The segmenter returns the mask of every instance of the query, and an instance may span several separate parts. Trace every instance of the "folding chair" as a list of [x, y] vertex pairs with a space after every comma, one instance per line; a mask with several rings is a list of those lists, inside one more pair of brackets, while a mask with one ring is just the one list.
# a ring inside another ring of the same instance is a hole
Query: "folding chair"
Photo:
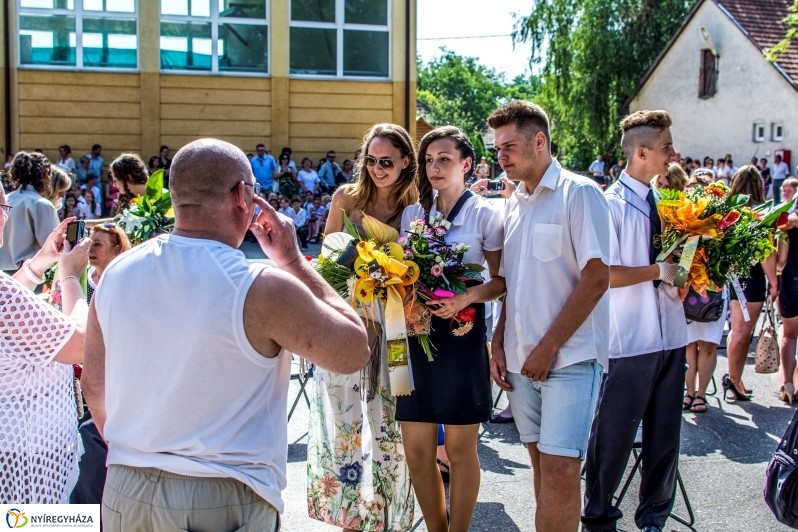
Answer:
[[298, 363], [292, 357], [292, 368], [295, 364], [297, 367], [296, 373], [292, 372], [289, 380], [296, 380], [299, 385], [299, 389], [294, 399], [291, 407], [288, 413], [288, 420], [289, 422], [300, 399], [304, 396], [307, 406], [310, 407], [310, 402], [306, 390], [306, 386], [308, 381], [313, 375], [315, 369], [315, 365], [309, 364], [302, 357], [298, 357]]
[[[638, 430], [632, 450], [634, 461], [632, 468], [627, 477], [618, 495], [612, 497], [615, 502], [614, 506], [618, 508], [627, 492], [636, 473], [641, 466], [642, 456], [642, 438], [641, 431]], [[680, 516], [672, 511], [670, 517], [676, 521], [692, 529], [695, 522], [695, 516], [677, 464], [677, 473], [676, 477], [678, 490], [680, 491], [687, 511], [687, 517]]]

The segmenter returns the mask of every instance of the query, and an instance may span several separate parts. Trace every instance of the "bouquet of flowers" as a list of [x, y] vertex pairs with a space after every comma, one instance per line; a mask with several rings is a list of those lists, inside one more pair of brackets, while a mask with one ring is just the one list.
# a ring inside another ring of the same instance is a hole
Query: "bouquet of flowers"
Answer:
[[746, 207], [750, 196], [742, 194], [731, 196], [725, 184], [719, 181], [703, 187], [698, 186], [688, 192], [663, 189], [659, 191], [661, 198], [657, 208], [664, 223], [661, 238], [661, 252], [656, 260], [663, 260], [671, 254], [680, 259], [680, 271], [675, 284], [681, 288], [692, 286], [695, 291], [705, 296], [707, 287], [718, 290], [732, 277], [749, 275], [753, 264], [766, 260], [775, 249], [774, 240], [777, 229], [785, 224], [790, 203], [784, 204], [774, 208], [771, 200], [755, 208]]
[[163, 188], [163, 170], [161, 169], [152, 174], [147, 181], [144, 195], [133, 199], [129, 207], [117, 215], [115, 221], [127, 234], [133, 245], [137, 245], [151, 238], [155, 235], [170, 232], [174, 226], [174, 215], [169, 191]]
[[[485, 267], [477, 264], [463, 263], [463, 256], [471, 247], [461, 243], [446, 244], [445, 236], [452, 225], [439, 214], [427, 221], [422, 218], [412, 220], [408, 235], [399, 239], [399, 243], [404, 249], [404, 256], [415, 261], [418, 266], [419, 274], [414, 286], [416, 295], [423, 301], [446, 298], [466, 292], [466, 281], [483, 281], [481, 274]], [[430, 342], [431, 322], [430, 313], [426, 305], [420, 302], [409, 305], [406, 317], [411, 334], [417, 337], [428, 359], [432, 362], [434, 345]], [[452, 333], [456, 336], [463, 336], [471, 331], [477, 310], [470, 306], [461, 310], [452, 320], [453, 329]]]
[[384, 307], [384, 325], [390, 381], [390, 393], [394, 395], [407, 395], [413, 390], [408, 367], [408, 352], [403, 305], [408, 290], [418, 278], [419, 273], [418, 266], [412, 261], [405, 258], [404, 250], [396, 241], [399, 235], [397, 231], [372, 217], [362, 213], [363, 237], [344, 214], [345, 232], [333, 233], [324, 237], [320, 256], [313, 263], [315, 268], [326, 281], [340, 294], [351, 301], [352, 305], [361, 308], [366, 320], [375, 320], [374, 304]]

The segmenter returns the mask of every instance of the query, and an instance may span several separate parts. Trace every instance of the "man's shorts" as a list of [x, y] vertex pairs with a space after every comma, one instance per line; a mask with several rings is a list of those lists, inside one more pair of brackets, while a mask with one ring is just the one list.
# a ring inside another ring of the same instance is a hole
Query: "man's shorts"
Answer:
[[507, 378], [513, 389], [508, 396], [516, 426], [519, 432], [521, 441], [525, 443], [536, 443], [539, 451], [546, 454], [583, 459], [586, 453], [591, 425], [595, 411], [600, 388], [602, 368], [594, 359], [550, 371], [545, 381], [534, 381], [518, 373], [508, 373]]

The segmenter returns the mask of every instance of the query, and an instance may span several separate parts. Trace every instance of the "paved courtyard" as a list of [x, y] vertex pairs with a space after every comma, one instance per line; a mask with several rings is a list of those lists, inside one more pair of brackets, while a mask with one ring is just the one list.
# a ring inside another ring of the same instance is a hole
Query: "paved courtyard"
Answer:
[[[777, 375], [759, 375], [753, 371], [753, 348], [745, 374], [745, 384], [754, 390], [754, 401], [746, 403], [725, 403], [722, 398], [722, 390], [708, 398], [709, 410], [706, 414], [684, 414], [680, 470], [695, 515], [694, 531], [778, 531], [790, 529], [777, 523], [763, 501], [762, 492], [766, 466], [796, 407], [781, 403], [775, 392], [779, 383]], [[482, 468], [482, 481], [471, 530], [496, 532], [533, 531], [535, 502], [532, 495], [531, 472], [526, 448], [519, 443], [516, 426], [484, 424], [480, 433], [479, 452]], [[308, 410], [303, 399], [298, 405], [288, 426], [288, 486], [283, 495], [286, 503], [282, 530], [289, 532], [333, 531], [334, 527], [309, 519], [306, 512], [305, 467], [307, 436]], [[621, 505], [625, 516], [619, 527], [627, 531], [636, 530], [633, 520], [637, 480]], [[720, 349], [715, 377], [718, 384], [726, 370], [725, 350]], [[414, 531], [426, 531], [420, 510], [416, 506]], [[671, 519], [665, 530], [691, 530]], [[677, 494], [676, 513], [686, 514], [683, 499]], [[299, 391], [298, 383], [291, 381], [289, 404]], [[507, 400], [502, 396], [499, 405], [500, 409]], [[247, 249], [247, 255], [253, 256], [258, 253]], [[319, 251], [312, 246], [311, 253]]]

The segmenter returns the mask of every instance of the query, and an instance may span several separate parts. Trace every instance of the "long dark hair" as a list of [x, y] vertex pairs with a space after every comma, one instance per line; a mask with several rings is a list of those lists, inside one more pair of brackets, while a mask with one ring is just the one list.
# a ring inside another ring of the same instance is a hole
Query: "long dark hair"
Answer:
[[419, 145], [418, 156], [418, 167], [417, 182], [419, 193], [419, 200], [424, 211], [428, 214], [432, 206], [433, 200], [433, 189], [426, 173], [426, 164], [425, 160], [428, 147], [433, 141], [441, 139], [450, 139], [454, 142], [457, 149], [463, 159], [467, 158], [471, 158], [471, 163], [470, 167], [463, 177], [466, 181], [473, 173], [474, 169], [475, 151], [467, 136], [458, 128], [454, 126], [443, 126], [432, 130], [423, 137]]
[[141, 185], [146, 183], [149, 177], [148, 171], [143, 161], [138, 155], [131, 153], [127, 153], [119, 156], [111, 163], [111, 171], [115, 179], [121, 183], [123, 188], [118, 197], [118, 207], [117, 212], [121, 212], [125, 209], [129, 207], [130, 203], [134, 196], [129, 187], [129, 183]]

